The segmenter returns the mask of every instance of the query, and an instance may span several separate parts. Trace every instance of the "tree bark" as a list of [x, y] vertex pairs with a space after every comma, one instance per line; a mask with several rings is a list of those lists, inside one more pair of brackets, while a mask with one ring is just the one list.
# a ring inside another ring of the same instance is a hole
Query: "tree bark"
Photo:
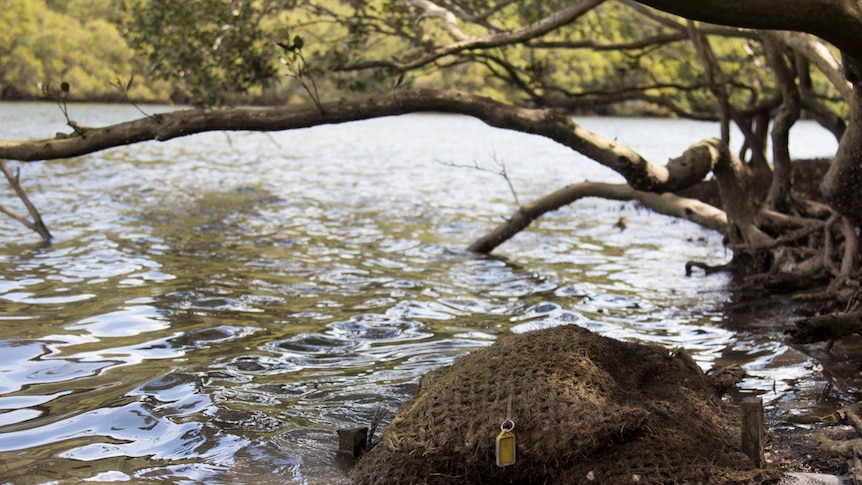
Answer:
[[[862, 4], [856, 0], [784, 0], [780, 2], [772, 0], [705, 0], [694, 2], [687, 0], [639, 0], [644, 4], [691, 19], [738, 27], [775, 30], [790, 30], [814, 34], [833, 44], [841, 50], [844, 64], [845, 77], [853, 86], [853, 95], [850, 101], [851, 115], [847, 128], [840, 142], [838, 150], [822, 183], [821, 188], [830, 205], [857, 227], [862, 223], [862, 191], [858, 190], [862, 183], [862, 95], [859, 90], [862, 79], [862, 38], [859, 34], [862, 29]], [[728, 216], [733, 219], [729, 210]]]
[[814, 34], [831, 43], [842, 50], [858, 56], [862, 51], [862, 38], [859, 34], [862, 29], [862, 4], [855, 0], [703, 0], [696, 1], [685, 0], [639, 0], [637, 2], [690, 19], [737, 27], [774, 30], [789, 30]]
[[722, 145], [721, 150], [716, 162], [714, 172], [721, 196], [723, 208], [727, 215], [728, 221], [731, 226], [728, 235], [731, 244], [740, 247], [747, 245], [753, 247], [767, 246], [772, 242], [772, 238], [758, 229], [756, 222], [758, 210], [757, 205], [753, 201], [756, 196], [751, 189], [754, 179], [751, 169], [741, 162], [729, 149], [726, 145]]
[[761, 36], [763, 40], [766, 53], [767, 61], [775, 74], [776, 79], [782, 94], [782, 104], [773, 119], [772, 137], [773, 161], [773, 173], [770, 187], [765, 202], [766, 208], [774, 210], [785, 209], [791, 186], [791, 155], [789, 150], [790, 134], [790, 129], [800, 116], [800, 97], [795, 80], [795, 76], [781, 48], [781, 44], [767, 32], [762, 32]]
[[835, 156], [821, 184], [821, 189], [828, 203], [837, 211], [858, 226], [862, 221], [862, 165], [862, 95], [857, 84], [851, 105], [851, 115]]
[[845, 77], [839, 60], [834, 57], [827, 47], [810, 36], [800, 32], [774, 31], [769, 34], [800, 54], [819, 69], [839, 92], [844, 100], [849, 103], [852, 97], [852, 86]]

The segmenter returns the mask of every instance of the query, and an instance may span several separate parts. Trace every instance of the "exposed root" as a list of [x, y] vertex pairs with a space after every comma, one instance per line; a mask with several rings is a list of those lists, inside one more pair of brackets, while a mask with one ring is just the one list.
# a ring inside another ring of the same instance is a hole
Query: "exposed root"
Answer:
[[[823, 436], [817, 436], [817, 440], [822, 450], [830, 455], [846, 458], [850, 464], [850, 470], [856, 482], [862, 481], [862, 438], [843, 440], [833, 440]], [[850, 425], [856, 430], [857, 434], [862, 435], [862, 406], [862, 402], [858, 402], [836, 411], [835, 416], [842, 422]]]
[[688, 261], [685, 265], [686, 276], [691, 276], [693, 272], [693, 268], [699, 268], [705, 271], [706, 275], [712, 274], [718, 272], [732, 271], [735, 266], [736, 265], [732, 262], [719, 265], [709, 265], [702, 262], [692, 261]]
[[796, 329], [789, 330], [787, 333], [791, 336], [793, 343], [802, 344], [835, 340], [849, 335], [858, 334], [862, 334], [862, 312], [855, 312], [844, 314], [828, 314], [815, 316], [800, 320], [796, 322]]
[[840, 272], [840, 278], [849, 278], [854, 271], [858, 268], [859, 256], [859, 237], [856, 231], [856, 226], [847, 217], [842, 217], [842, 234], [844, 238], [844, 249]]

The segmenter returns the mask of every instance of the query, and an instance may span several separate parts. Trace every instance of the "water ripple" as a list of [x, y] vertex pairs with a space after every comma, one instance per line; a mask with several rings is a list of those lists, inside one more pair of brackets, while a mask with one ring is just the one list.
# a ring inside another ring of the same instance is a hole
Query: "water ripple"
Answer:
[[[266, 135], [213, 133], [161, 143], [120, 148], [83, 158], [21, 165], [30, 193], [50, 220], [56, 240], [50, 247], [28, 243], [33, 235], [4, 217], [0, 222], [0, 332], [0, 482], [26, 480], [41, 483], [112, 481], [184, 483], [331, 483], [345, 476], [333, 459], [337, 427], [366, 426], [379, 407], [396, 408], [415, 391], [420, 376], [506, 334], [559, 325], [581, 325], [607, 336], [686, 347], [700, 364], [742, 363], [750, 373], [743, 386], [767, 397], [770, 409], [790, 414], [823, 405], [817, 391], [828, 380], [806, 355], [782, 345], [773, 321], [758, 323], [756, 310], [743, 314], [726, 311], [735, 298], [724, 275], [684, 279], [684, 261], [725, 262], [721, 235], [648, 213], [632, 205], [586, 199], [547, 215], [486, 258], [462, 249], [514, 210], [508, 185], [487, 173], [442, 166], [434, 160], [446, 156], [458, 163], [494, 163], [493, 153], [505, 153], [509, 176], [524, 201], [583, 178], [612, 181], [610, 172], [538, 137], [502, 132], [460, 116], [420, 115], [387, 119]], [[715, 135], [709, 125], [674, 122], [673, 137], [661, 137], [631, 120], [584, 120], [606, 134], [614, 130], [647, 138], [647, 158], [666, 160], [668, 147]], [[10, 129], [37, 134], [52, 112], [58, 129], [66, 123], [56, 111], [28, 105]], [[131, 107], [74, 106], [76, 119], [92, 126], [116, 117], [139, 116]], [[858, 377], [852, 369], [836, 388], [859, 388]], [[623, 214], [630, 227], [621, 233], [613, 224]]]

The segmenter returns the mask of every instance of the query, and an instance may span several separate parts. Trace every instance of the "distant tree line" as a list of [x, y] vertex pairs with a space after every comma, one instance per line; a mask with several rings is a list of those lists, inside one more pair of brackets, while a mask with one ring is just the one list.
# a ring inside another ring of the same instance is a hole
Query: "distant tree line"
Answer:
[[[0, 100], [39, 99], [57, 90], [62, 82], [70, 83], [73, 99], [104, 100], [121, 100], [126, 96], [111, 84], [118, 76], [129, 78], [136, 69], [141, 69], [134, 52], [128, 45], [117, 27], [118, 15], [117, 5], [111, 0], [1, 0], [0, 11]], [[151, 100], [165, 97], [170, 91], [153, 83], [141, 83], [128, 93], [140, 100]]]
[[[575, 22], [571, 19], [543, 27], [541, 20], [567, 2], [539, 3], [506, 2], [506, 8], [484, 7], [482, 1], [462, 3], [460, 8], [434, 10], [433, 3], [415, 0], [389, 2], [322, 0], [301, 3], [291, 0], [228, 1], [218, 0], [0, 0], [0, 100], [55, 98], [61, 83], [68, 83], [70, 100], [119, 101], [169, 101], [199, 105], [313, 103], [312, 86], [328, 100], [352, 98], [398, 84], [415, 87], [449, 86], [512, 103], [561, 108], [579, 114], [652, 114], [716, 120], [722, 118], [716, 92], [730, 105], [750, 106], [752, 100], [777, 99], [781, 89], [763, 65], [766, 61], [756, 33], [707, 25], [694, 31], [628, 2], [602, 2]], [[817, 69], [803, 70], [816, 100], [841, 117], [849, 115], [843, 97]], [[545, 36], [527, 29], [520, 40], [503, 36], [488, 43], [458, 46], [459, 36], [481, 39], [516, 25], [532, 25], [549, 30]], [[441, 12], [461, 14], [461, 25], [442, 20]], [[689, 39], [710, 37], [707, 50]], [[307, 44], [291, 51], [297, 37]], [[712, 58], [705, 63], [697, 51]], [[457, 42], [446, 46], [447, 36]]]

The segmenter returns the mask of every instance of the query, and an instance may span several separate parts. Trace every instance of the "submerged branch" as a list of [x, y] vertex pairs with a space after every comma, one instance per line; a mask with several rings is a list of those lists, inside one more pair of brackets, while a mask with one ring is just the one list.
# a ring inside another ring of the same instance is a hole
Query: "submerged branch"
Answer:
[[481, 253], [488, 253], [527, 227], [536, 219], [544, 214], [558, 209], [583, 198], [594, 197], [615, 200], [637, 200], [649, 209], [662, 214], [686, 219], [713, 230], [724, 231], [727, 225], [727, 220], [724, 212], [712, 206], [699, 201], [670, 194], [658, 194], [636, 190], [625, 184], [615, 184], [584, 182], [585, 183], [572, 184], [520, 207], [507, 221], [470, 245], [469, 250]]
[[13, 190], [25, 206], [33, 219], [32, 223], [12, 209], [4, 205], [0, 204], [0, 211], [6, 214], [30, 229], [38, 233], [44, 242], [50, 242], [52, 237], [44, 223], [39, 212], [29, 198], [23, 189], [20, 184], [20, 172], [14, 175], [7, 165], [5, 160], [0, 160], [0, 171], [2, 171]]

